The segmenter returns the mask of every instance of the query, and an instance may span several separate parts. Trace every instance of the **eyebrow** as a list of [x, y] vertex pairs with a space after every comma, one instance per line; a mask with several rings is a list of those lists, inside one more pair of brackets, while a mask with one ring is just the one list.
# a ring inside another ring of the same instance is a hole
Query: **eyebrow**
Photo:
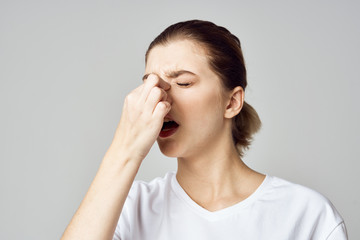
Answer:
[[[184, 70], [180, 70], [176, 71], [171, 71], [166, 73], [165, 75], [169, 78], [175, 78], [181, 75], [185, 74], [189, 74], [195, 76], [196, 76], [196, 74], [190, 71]], [[145, 74], [142, 79], [143, 79], [143, 82], [151, 73], [148, 74]]]

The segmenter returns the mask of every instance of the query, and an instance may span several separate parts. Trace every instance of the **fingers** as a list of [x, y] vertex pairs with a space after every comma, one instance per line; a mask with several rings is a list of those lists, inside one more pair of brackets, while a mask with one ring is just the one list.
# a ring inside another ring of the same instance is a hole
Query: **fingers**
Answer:
[[160, 122], [159, 123], [161, 127], [162, 125], [163, 120], [166, 115], [170, 110], [171, 108], [171, 104], [165, 101], [162, 101], [158, 103], [155, 108], [153, 114], [154, 119], [156, 119]]
[[[158, 79], [160, 79], [159, 82], [159, 87], [165, 90], [166, 91], [168, 91], [171, 87], [171, 85], [167, 82], [160, 78]], [[152, 76], [155, 74], [150, 75]], [[155, 76], [157, 76], [156, 74]]]
[[155, 86], [158, 86], [166, 91], [170, 89], [171, 85], [165, 81], [157, 75], [152, 73], [153, 74], [150, 74], [147, 78], [146, 80], [145, 78], [145, 82], [150, 81], [150, 83], [155, 83]]
[[164, 90], [164, 89], [157, 87], [153, 87], [150, 92], [148, 97], [144, 105], [144, 111], [148, 114], [153, 114], [155, 108], [159, 102], [164, 101], [164, 103], [167, 98], [167, 94]]
[[144, 103], [147, 99], [149, 95], [151, 90], [155, 87], [158, 87], [166, 91], [167, 91], [170, 89], [171, 85], [165, 81], [154, 74], [150, 74], [147, 78], [147, 79], [144, 80], [143, 89], [141, 96], [140, 102]]

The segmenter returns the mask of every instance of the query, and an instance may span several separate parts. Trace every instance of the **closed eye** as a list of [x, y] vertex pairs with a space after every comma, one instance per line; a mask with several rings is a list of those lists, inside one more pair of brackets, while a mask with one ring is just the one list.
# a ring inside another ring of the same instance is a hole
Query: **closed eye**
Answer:
[[189, 83], [177, 83], [177, 85], [182, 86], [189, 86], [191, 84]]

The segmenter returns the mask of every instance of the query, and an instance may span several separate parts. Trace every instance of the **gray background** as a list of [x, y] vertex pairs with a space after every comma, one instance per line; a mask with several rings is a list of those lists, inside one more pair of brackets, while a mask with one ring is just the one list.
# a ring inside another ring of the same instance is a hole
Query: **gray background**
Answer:
[[[267, 1], [254, 3], [249, 1], [184, 1], [180, 3], [167, 1], [16, 1], [0, 1], [0, 147], [0, 239], [58, 239], [82, 200], [111, 141], [120, 116], [124, 97], [134, 88], [140, 84], [144, 69], [144, 53], [151, 40], [167, 26], [178, 21], [196, 18], [210, 20], [227, 28], [241, 39], [247, 64], [249, 85], [245, 99], [256, 108], [263, 122], [263, 129], [256, 136], [251, 148], [243, 160], [258, 171], [287, 179], [310, 187], [329, 197], [344, 218], [351, 239], [360, 239], [359, 220], [359, 189], [358, 185], [360, 128], [359, 83], [360, 34], [359, 3], [347, 1]], [[137, 179], [149, 180], [170, 170], [176, 170], [176, 160], [161, 156], [156, 143], [140, 169]]]

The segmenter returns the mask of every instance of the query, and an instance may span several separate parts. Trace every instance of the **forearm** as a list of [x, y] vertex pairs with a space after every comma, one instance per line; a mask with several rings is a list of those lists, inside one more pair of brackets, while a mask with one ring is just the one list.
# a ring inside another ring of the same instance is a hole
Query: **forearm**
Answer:
[[86, 195], [65, 231], [61, 240], [78, 239], [85, 239], [89, 240], [94, 239], [112, 239], [117, 223], [125, 201], [140, 165], [141, 161], [131, 159], [131, 157], [126, 155], [120, 156], [121, 152], [114, 148], [110, 147], [103, 159], [100, 167]]
[[63, 235], [62, 240], [83, 239], [89, 240], [94, 239], [112, 239], [121, 211], [137, 172], [142, 161], [148, 153], [156, 140], [162, 127], [164, 118], [171, 108], [171, 104], [166, 101], [168, 94], [164, 91], [170, 89], [170, 84], [164, 81], [155, 75], [151, 74], [144, 83], [130, 93], [125, 99], [122, 115], [111, 145], [104, 157], [100, 167], [87, 193]]

